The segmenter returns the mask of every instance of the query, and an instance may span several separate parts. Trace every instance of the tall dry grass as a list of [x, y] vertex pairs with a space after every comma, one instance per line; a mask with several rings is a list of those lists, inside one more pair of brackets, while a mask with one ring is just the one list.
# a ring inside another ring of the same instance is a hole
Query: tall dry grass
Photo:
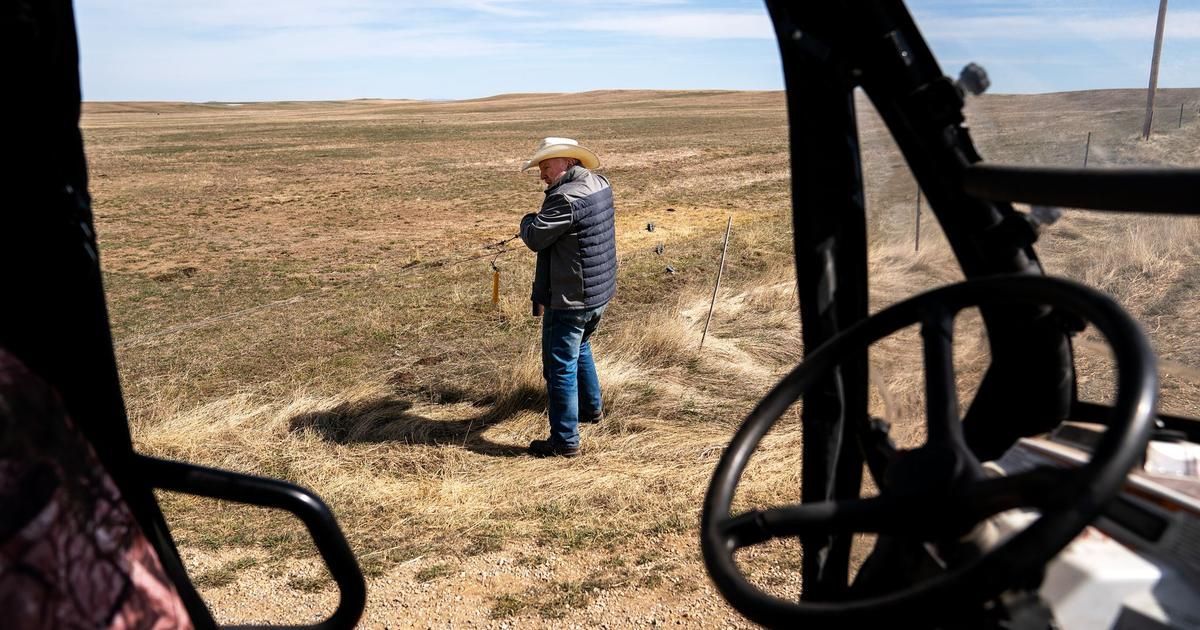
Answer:
[[[690, 108], [684, 116], [663, 107], [665, 94], [605, 94], [593, 98], [529, 96], [450, 104], [370, 103], [287, 106], [288, 124], [266, 103], [234, 114], [181, 105], [157, 115], [97, 111], [85, 118], [109, 296], [137, 447], [147, 453], [292, 480], [312, 488], [331, 505], [377, 590], [405, 588], [478, 558], [516, 559], [560, 553], [583, 561], [554, 569], [572, 582], [647, 593], [664, 602], [683, 595], [676, 582], [616, 579], [652, 551], [672, 560], [653, 567], [667, 577], [701, 576], [694, 536], [702, 493], [722, 448], [745, 413], [802, 354], [791, 258], [783, 105], [779, 94], [669, 95]], [[536, 321], [528, 316], [529, 253], [518, 250], [500, 256], [501, 303], [490, 305], [491, 260], [446, 265], [510, 234], [517, 219], [541, 200], [535, 183], [514, 173], [515, 164], [551, 114], [567, 136], [596, 137], [619, 196], [620, 290], [593, 340], [606, 404], [605, 422], [583, 428], [583, 458], [534, 461], [520, 452], [547, 431]], [[1143, 322], [1163, 357], [1197, 366], [1197, 220], [1069, 212], [1037, 245], [1048, 272], [1073, 277], [1110, 293]], [[868, 205], [871, 311], [962, 277], [927, 208], [918, 253], [913, 250], [915, 184], [872, 113], [862, 116]], [[165, 511], [186, 552], [253, 553], [274, 559], [312, 555], [305, 532], [284, 516], [164, 494]], [[1023, 162], [1055, 163], [1075, 154], [1071, 138], [1055, 140], [1043, 132], [1060, 124], [1074, 133], [1094, 124], [1050, 100], [1004, 98], [974, 100], [972, 106], [1001, 123], [974, 127], [985, 153]], [[893, 438], [909, 447], [924, 440], [922, 379], [917, 331], [908, 329], [872, 348], [872, 411], [893, 421]], [[799, 420], [793, 409], [752, 460], [737, 507], [786, 503], [799, 498]], [[1102, 135], [1096, 162], [1196, 160], [1194, 129], [1141, 146], [1117, 132]], [[988, 348], [976, 315], [967, 312], [956, 325], [955, 355], [964, 405], [985, 370]], [[782, 543], [746, 556], [757, 579], [781, 594], [795, 594], [799, 553]], [[735, 216], [726, 273], [704, 349], [698, 348], [726, 217]], [[1102, 353], [1080, 346], [1081, 392], [1103, 398], [1108, 377]], [[1168, 376], [1163, 383], [1167, 409], [1195, 415], [1200, 404], [1196, 381]], [[509, 573], [491, 587], [519, 594], [541, 582]], [[1025, 134], [1014, 122], [1035, 114], [1043, 131]], [[466, 226], [442, 218], [465, 207], [474, 219]], [[450, 576], [437, 589], [453, 593], [467, 581]], [[477, 174], [464, 186], [458, 164]], [[254, 620], [245, 610], [222, 620]], [[259, 144], [241, 144], [249, 128]]]
[[[723, 288], [706, 349], [698, 349], [699, 333], [709, 304], [703, 293], [684, 293], [672, 307], [656, 307], [612, 323], [604, 321], [593, 341], [608, 417], [601, 425], [585, 428], [584, 451], [590, 464], [509, 457], [546, 431], [544, 386], [536, 335], [526, 338], [525, 350], [496, 370], [480, 396], [442, 385], [431, 387], [423, 397], [398, 397], [395, 372], [364, 373], [362, 382], [329, 397], [298, 389], [278, 401], [247, 391], [187, 409], [161, 402], [152, 413], [139, 416], [135, 431], [141, 449], [161, 455], [238, 470], [306, 481], [341, 508], [380, 503], [431, 516], [446, 530], [496, 511], [535, 514], [548, 496], [590, 512], [601, 495], [637, 495], [627, 502], [653, 512], [664, 488], [687, 489], [687, 511], [694, 513], [700, 487], [737, 416], [729, 414], [731, 402], [743, 404], [757, 398], [795, 357], [798, 332], [791, 285], [778, 269], [745, 292]], [[356, 515], [345, 519], [351, 531], [402, 533]], [[632, 532], [639, 528], [611, 520], [605, 513], [606, 527]], [[734, 373], [741, 393], [733, 397], [725, 390]], [[438, 537], [436, 533], [402, 530], [408, 538]], [[470, 356], [451, 356], [448, 361], [472, 361]], [[456, 498], [447, 502], [439, 494], [448, 491]], [[545, 472], [565, 467], [564, 472], [547, 477]], [[644, 486], [644, 479], [658, 479], [661, 483]]]

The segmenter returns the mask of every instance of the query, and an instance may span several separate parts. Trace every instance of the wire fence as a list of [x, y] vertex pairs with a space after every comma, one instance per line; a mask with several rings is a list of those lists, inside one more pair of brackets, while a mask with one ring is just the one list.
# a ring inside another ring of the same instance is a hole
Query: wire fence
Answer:
[[[153, 344], [166, 337], [215, 324], [234, 320], [258, 312], [281, 306], [299, 303], [317, 294], [327, 291], [331, 287], [323, 285], [288, 297], [159, 329], [155, 331], [131, 336], [116, 344], [117, 349], [124, 350]], [[482, 246], [487, 251], [481, 254], [449, 256], [411, 263], [396, 270], [377, 270], [360, 279], [364, 280], [381, 276], [388, 273], [394, 278], [415, 274], [434, 268], [449, 268], [469, 262], [491, 258], [493, 269], [501, 256], [509, 252], [521, 249], [516, 247], [507, 247], [507, 244], [518, 238], [519, 234], [509, 238]]]
[[[114, 344], [119, 351], [156, 344], [174, 335], [237, 319], [274, 308], [299, 303], [331, 289], [327, 284], [287, 297], [158, 329], [154, 331], [130, 336]], [[522, 251], [525, 247], [510, 247], [509, 244], [521, 237], [517, 234], [508, 238], [485, 244], [470, 251], [477, 252], [482, 249], [482, 253], [464, 253], [410, 263], [397, 269], [376, 270], [356, 280], [360, 282], [388, 275], [392, 279], [413, 275], [419, 275], [432, 269], [445, 269], [471, 262], [490, 259], [491, 269], [496, 272], [499, 259], [509, 252]], [[638, 249], [618, 256], [618, 262], [624, 262], [632, 255], [637, 255]]]

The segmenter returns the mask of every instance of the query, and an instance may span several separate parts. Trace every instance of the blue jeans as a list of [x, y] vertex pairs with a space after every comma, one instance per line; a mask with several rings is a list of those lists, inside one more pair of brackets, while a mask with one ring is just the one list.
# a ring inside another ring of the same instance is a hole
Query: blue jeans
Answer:
[[589, 338], [596, 328], [606, 307], [601, 306], [592, 309], [578, 310], [564, 310], [546, 309], [543, 316], [542, 337], [542, 352], [543, 372], [547, 385], [550, 432], [550, 441], [554, 444], [569, 447], [579, 447], [578, 425], [580, 414], [594, 416], [602, 411], [601, 391], [591, 349]]

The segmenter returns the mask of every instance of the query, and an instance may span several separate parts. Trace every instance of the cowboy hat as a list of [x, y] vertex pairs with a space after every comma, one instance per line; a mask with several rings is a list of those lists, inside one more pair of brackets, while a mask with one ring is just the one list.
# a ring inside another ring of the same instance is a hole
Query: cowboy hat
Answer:
[[532, 157], [521, 166], [521, 172], [537, 165], [544, 160], [558, 157], [578, 159], [583, 167], [590, 170], [599, 166], [599, 160], [593, 152], [582, 146], [575, 139], [554, 137], [548, 137], [543, 139]]

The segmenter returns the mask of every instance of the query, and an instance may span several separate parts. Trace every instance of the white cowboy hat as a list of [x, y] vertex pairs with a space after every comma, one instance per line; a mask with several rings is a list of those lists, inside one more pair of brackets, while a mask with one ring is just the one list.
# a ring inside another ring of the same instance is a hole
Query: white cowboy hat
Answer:
[[558, 157], [578, 159], [583, 167], [590, 170], [599, 167], [599, 160], [593, 152], [582, 146], [575, 139], [555, 137], [548, 137], [543, 139], [534, 154], [528, 161], [524, 162], [520, 170], [523, 171], [537, 165], [544, 160]]

